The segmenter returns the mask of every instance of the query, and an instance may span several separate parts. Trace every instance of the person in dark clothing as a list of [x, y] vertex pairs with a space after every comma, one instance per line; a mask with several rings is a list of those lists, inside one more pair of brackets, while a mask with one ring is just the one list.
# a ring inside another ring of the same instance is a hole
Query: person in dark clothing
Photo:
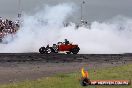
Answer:
[[69, 42], [66, 38], [65, 40], [65, 43], [66, 45], [70, 43]]

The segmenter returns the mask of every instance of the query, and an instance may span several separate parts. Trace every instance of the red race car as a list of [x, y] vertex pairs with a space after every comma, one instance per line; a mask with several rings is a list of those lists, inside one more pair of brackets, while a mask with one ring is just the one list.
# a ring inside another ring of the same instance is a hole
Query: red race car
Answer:
[[77, 54], [79, 52], [80, 48], [79, 49], [78, 45], [70, 43], [69, 44], [69, 40], [68, 42], [66, 38], [65, 41], [66, 42], [58, 42], [58, 44], [53, 44], [53, 45], [51, 48], [48, 44], [46, 47], [41, 47], [39, 50], [40, 53], [43, 54], [57, 53], [63, 53], [72, 54], [70, 53]]

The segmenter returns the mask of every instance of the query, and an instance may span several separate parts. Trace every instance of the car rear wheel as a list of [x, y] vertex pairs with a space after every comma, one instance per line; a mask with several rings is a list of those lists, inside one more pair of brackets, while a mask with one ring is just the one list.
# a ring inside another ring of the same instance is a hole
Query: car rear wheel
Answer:
[[45, 53], [45, 47], [41, 47], [39, 50], [40, 53], [43, 54]]

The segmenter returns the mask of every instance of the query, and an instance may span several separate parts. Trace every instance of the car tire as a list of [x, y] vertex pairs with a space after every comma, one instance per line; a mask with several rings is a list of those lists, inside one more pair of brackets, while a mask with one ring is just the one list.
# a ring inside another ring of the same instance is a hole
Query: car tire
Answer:
[[79, 52], [79, 48], [75, 48], [70, 51], [74, 54], [77, 54]]
[[43, 54], [45, 53], [45, 47], [41, 47], [39, 50], [40, 53]]

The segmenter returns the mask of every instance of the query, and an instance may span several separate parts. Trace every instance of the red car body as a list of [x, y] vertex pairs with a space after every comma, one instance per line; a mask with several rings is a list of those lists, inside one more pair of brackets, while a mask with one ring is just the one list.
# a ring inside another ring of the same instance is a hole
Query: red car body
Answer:
[[58, 51], [69, 51], [73, 49], [74, 48], [78, 47], [78, 45], [66, 44], [60, 44], [62, 45], [58, 45]]
[[58, 42], [58, 44], [53, 44], [53, 45], [51, 48], [48, 44], [47, 47], [41, 47], [39, 50], [39, 51], [41, 54], [46, 53], [46, 54], [49, 53], [47, 54], [52, 53], [59, 53], [63, 52], [69, 54], [71, 53], [76, 54], [79, 52], [80, 48], [79, 49], [78, 45], [67, 42], [61, 43], [63, 42]]

